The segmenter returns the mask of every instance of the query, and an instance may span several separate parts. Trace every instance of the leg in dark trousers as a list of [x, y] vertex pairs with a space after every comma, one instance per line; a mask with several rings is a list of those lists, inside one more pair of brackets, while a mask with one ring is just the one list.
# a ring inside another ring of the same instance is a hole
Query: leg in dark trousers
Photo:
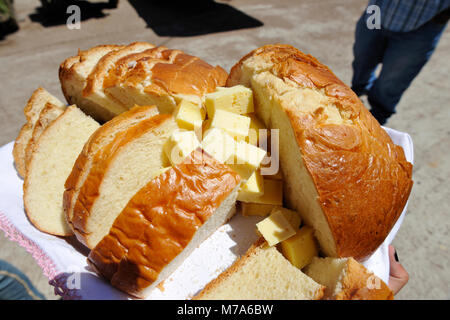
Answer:
[[375, 71], [378, 65], [382, 63], [384, 54], [387, 44], [387, 40], [380, 29], [369, 29], [366, 24], [367, 19], [367, 15], [363, 14], [357, 23], [355, 33], [355, 40], [353, 48], [354, 58], [352, 65], [353, 69], [352, 90], [359, 96], [368, 93], [376, 78], [375, 75]]
[[416, 30], [404, 33], [397, 33], [385, 31], [386, 36], [388, 39], [386, 48], [383, 59], [381, 72], [379, 76], [373, 83], [368, 94], [368, 100], [371, 106], [371, 112], [380, 124], [384, 124], [391, 115], [395, 113], [395, 109], [402, 95], [429, 59], [436, 47], [445, 25], [435, 23], [432, 21]]

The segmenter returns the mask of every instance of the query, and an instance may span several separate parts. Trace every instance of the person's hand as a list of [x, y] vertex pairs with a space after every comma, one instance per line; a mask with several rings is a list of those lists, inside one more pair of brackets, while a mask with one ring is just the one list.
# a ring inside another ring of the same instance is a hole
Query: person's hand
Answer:
[[389, 245], [390, 270], [389, 284], [388, 285], [391, 289], [395, 295], [405, 286], [409, 279], [409, 275], [405, 268], [400, 264], [395, 248], [391, 245]]

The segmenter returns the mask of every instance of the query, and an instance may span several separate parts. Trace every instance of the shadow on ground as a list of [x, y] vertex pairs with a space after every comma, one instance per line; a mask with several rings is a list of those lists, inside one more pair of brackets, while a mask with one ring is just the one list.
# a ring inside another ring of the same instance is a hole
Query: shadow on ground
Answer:
[[213, 33], [249, 28], [253, 28], [263, 26], [262, 22], [227, 4], [217, 3], [212, 0], [196, 0], [195, 4], [191, 1], [175, 1], [159, 0], [151, 1], [129, 0], [130, 4], [132, 5], [139, 15], [158, 36], [183, 37], [202, 35]]
[[45, 27], [47, 27], [66, 24], [68, 19], [74, 12], [67, 12], [67, 8], [72, 5], [77, 5], [80, 9], [80, 21], [83, 21], [94, 18], [102, 18], [107, 16], [108, 14], [104, 13], [103, 10], [117, 7], [117, 1], [109, 1], [92, 3], [84, 0], [75, 1], [71, 0], [41, 0], [41, 6], [37, 8], [35, 12], [29, 15], [30, 19], [34, 22], [39, 23]]

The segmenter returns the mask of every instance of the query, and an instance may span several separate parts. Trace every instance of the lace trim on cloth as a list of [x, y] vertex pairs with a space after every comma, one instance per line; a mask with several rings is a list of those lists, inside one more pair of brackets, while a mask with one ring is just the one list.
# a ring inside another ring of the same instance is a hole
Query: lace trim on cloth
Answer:
[[49, 284], [53, 286], [55, 294], [60, 296], [65, 300], [78, 300], [82, 298], [77, 294], [77, 290], [67, 288], [67, 281], [68, 275], [59, 271], [54, 262], [36, 243], [27, 237], [15, 227], [13, 223], [0, 211], [0, 229], [4, 231], [6, 237], [10, 240], [16, 242], [28, 252], [30, 253], [42, 270], [45, 277], [49, 278]]

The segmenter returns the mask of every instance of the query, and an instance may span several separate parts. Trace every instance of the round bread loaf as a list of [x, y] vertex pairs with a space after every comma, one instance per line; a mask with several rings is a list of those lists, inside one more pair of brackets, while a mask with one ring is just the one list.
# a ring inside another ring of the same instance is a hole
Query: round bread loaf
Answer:
[[253, 89], [255, 111], [268, 128], [280, 129], [280, 142], [279, 149], [281, 166], [285, 180], [285, 193], [288, 206], [300, 212], [306, 223], [313, 226], [324, 255], [336, 257], [351, 256], [361, 260], [372, 254], [385, 239], [404, 208], [412, 186], [412, 165], [406, 161], [402, 148], [394, 144], [353, 91], [334, 75], [328, 68], [313, 57], [287, 45], [267, 45], [253, 51], [245, 56], [232, 68], [226, 86], [242, 84]]

